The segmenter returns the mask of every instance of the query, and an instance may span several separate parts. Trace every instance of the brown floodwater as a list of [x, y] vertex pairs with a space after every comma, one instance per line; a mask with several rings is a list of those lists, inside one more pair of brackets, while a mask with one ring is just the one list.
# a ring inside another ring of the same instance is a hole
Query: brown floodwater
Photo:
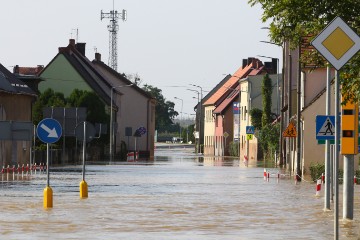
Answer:
[[[85, 179], [88, 184], [89, 195], [87, 199], [79, 199], [79, 184], [82, 179], [81, 166], [54, 167], [50, 169], [50, 185], [53, 190], [53, 209], [43, 209], [43, 190], [46, 185], [46, 174], [38, 174], [25, 177], [2, 174], [0, 186], [0, 239], [148, 239], [187, 239], [191, 240], [210, 239], [218, 240], [253, 239], [333, 239], [334, 226], [333, 211], [323, 211], [324, 202], [323, 191], [317, 198], [315, 184], [307, 181], [295, 184], [292, 178], [288, 177], [277, 178], [277, 168], [268, 169], [272, 174], [268, 182], [263, 179], [263, 168], [251, 163], [247, 168], [242, 162], [235, 159], [200, 157], [188, 149], [156, 149], [155, 161], [142, 161], [108, 165], [87, 165]], [[355, 202], [354, 221], [340, 221], [340, 239], [358, 239], [360, 218], [359, 199], [360, 186], [355, 186]], [[341, 202], [339, 207], [341, 219], [342, 207]]]

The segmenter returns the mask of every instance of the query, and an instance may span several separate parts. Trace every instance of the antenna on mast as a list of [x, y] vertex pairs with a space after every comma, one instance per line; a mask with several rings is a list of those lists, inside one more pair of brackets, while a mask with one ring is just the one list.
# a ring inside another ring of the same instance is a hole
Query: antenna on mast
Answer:
[[108, 65], [117, 72], [117, 32], [119, 27], [118, 24], [118, 20], [119, 18], [126, 22], [127, 18], [127, 11], [123, 9], [121, 13], [118, 13], [118, 12], [114, 10], [114, 0], [113, 1], [113, 10], [108, 13], [103, 13], [102, 9], [101, 11], [101, 19], [106, 18], [110, 19], [110, 23], [107, 27], [109, 32], [109, 58]]
[[73, 32], [75, 32], [76, 38], [76, 42], [78, 42], [78, 37], [79, 33], [78, 28], [74, 29], [71, 29], [71, 38], [73, 38]]

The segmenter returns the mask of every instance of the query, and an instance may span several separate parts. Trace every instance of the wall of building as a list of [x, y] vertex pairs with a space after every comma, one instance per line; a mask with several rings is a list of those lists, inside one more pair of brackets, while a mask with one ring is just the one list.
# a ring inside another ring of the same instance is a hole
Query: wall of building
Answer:
[[70, 95], [74, 89], [77, 89], [89, 91], [93, 91], [89, 85], [85, 82], [81, 76], [68, 61], [62, 54], [59, 54], [46, 68], [41, 74], [42, 78], [47, 79], [39, 83], [39, 91], [42, 92], [49, 88], [53, 89], [55, 91], [62, 92], [66, 98]]
[[[114, 129], [116, 136], [116, 152], [120, 151], [121, 140], [125, 142], [129, 150], [135, 150], [135, 142], [136, 144], [136, 150], [145, 151], [145, 150], [150, 151], [150, 155], [153, 156], [154, 146], [155, 122], [155, 103], [146, 96], [140, 93], [133, 87], [120, 87], [113, 90], [113, 100], [118, 108], [118, 112], [115, 112], [114, 121], [116, 121]], [[122, 86], [130, 84], [116, 77], [106, 70], [100, 65], [95, 65], [96, 69], [100, 71], [108, 80], [112, 86]], [[147, 133], [141, 137], [125, 136], [125, 127], [132, 127], [132, 136], [139, 127], [144, 127], [147, 129]]]
[[[14, 94], [0, 93], [0, 121], [20, 121], [29, 122], [31, 121], [32, 107], [32, 102], [34, 98], [26, 95]], [[20, 141], [2, 140], [0, 143], [0, 166], [4, 166], [18, 164], [26, 164], [30, 162], [30, 148], [33, 142], [29, 141]]]
[[[305, 174], [310, 174], [309, 168], [312, 163], [316, 163], [325, 164], [325, 145], [317, 143], [319, 142], [316, 139], [316, 115], [326, 115], [326, 110], [325, 106], [326, 102], [326, 93], [324, 93], [313, 103], [309, 106], [302, 112], [303, 122], [302, 136], [303, 140], [303, 147], [302, 156], [304, 164], [305, 170]], [[330, 114], [334, 116], [334, 101], [335, 103], [334, 95], [334, 84], [331, 87], [331, 108]], [[359, 154], [355, 158], [354, 165], [355, 169], [358, 169], [359, 160]], [[340, 155], [339, 167], [342, 168], [343, 166], [343, 157], [344, 156]]]
[[213, 106], [205, 106], [203, 115], [204, 119], [204, 155], [214, 155], [214, 150], [215, 152], [214, 145], [215, 123], [215, 120], [212, 115], [213, 111], [216, 108]]

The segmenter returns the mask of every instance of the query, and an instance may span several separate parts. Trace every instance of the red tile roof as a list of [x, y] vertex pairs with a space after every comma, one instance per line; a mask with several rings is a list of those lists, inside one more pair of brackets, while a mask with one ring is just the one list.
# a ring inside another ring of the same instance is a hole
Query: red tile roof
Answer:
[[20, 67], [17, 65], [16, 65], [13, 70], [14, 75], [15, 74], [31, 76], [37, 76], [41, 71], [44, 67], [45, 66], [39, 65], [36, 67]]
[[220, 114], [225, 110], [228, 105], [234, 101], [234, 100], [239, 98], [239, 91], [240, 85], [238, 85], [227, 97], [226, 99], [219, 104], [219, 106], [214, 109], [213, 113], [216, 114]]
[[[254, 75], [258, 75], [264, 67], [262, 63], [259, 59], [253, 58], [251, 62], [243, 68], [244, 67], [240, 67], [224, 85], [219, 88], [208, 100], [204, 102], [204, 106], [212, 105], [216, 105], [217, 102], [223, 98], [225, 93], [230, 89], [228, 88], [234, 88], [237, 84], [239, 80], [240, 79], [244, 78], [250, 74], [251, 72], [253, 76]], [[259, 69], [258, 71], [254, 71], [254, 69]]]

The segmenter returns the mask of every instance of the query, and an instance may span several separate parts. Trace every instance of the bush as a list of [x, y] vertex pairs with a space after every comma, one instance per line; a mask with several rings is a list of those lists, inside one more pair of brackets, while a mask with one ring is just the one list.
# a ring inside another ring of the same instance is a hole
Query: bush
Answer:
[[238, 156], [239, 151], [238, 147], [239, 149], [239, 143], [237, 142], [230, 142], [228, 147], [229, 149], [229, 155], [232, 156]]
[[315, 163], [311, 163], [309, 168], [310, 170], [310, 174], [312, 181], [316, 182], [316, 180], [320, 178], [323, 172], [324, 174], [325, 172], [325, 165], [323, 164]]

